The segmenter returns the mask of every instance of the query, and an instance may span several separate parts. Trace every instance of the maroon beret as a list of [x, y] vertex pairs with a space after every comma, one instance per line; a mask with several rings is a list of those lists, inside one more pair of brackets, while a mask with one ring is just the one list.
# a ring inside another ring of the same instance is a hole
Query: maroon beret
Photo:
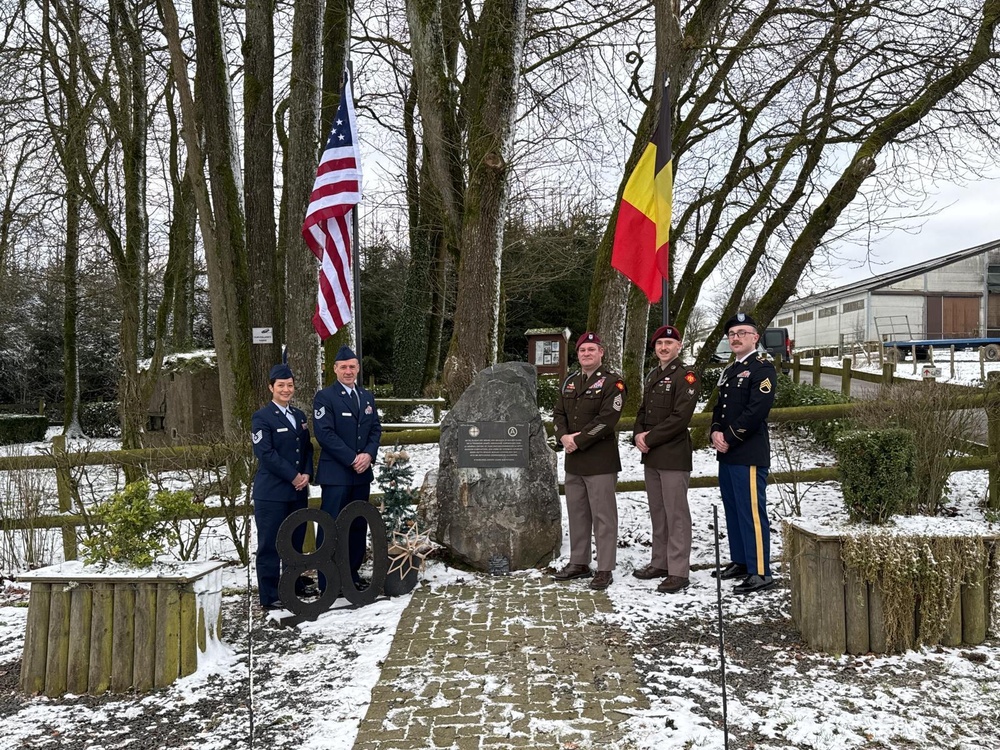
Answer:
[[650, 345], [654, 347], [656, 340], [663, 338], [672, 339], [680, 342], [682, 339], [681, 331], [673, 326], [665, 325], [660, 327], [655, 331], [650, 340]]
[[596, 333], [590, 332], [584, 332], [578, 339], [576, 343], [576, 350], [582, 345], [586, 343], [592, 343], [602, 347], [602, 343], [600, 338]]

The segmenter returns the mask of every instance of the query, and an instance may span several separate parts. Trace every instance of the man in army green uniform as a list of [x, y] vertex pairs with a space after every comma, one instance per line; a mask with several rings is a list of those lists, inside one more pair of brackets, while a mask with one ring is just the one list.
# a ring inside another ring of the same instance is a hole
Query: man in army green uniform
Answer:
[[657, 590], [664, 593], [677, 593], [688, 586], [692, 537], [692, 526], [687, 494], [692, 466], [692, 445], [688, 427], [696, 407], [700, 391], [699, 380], [693, 370], [685, 366], [678, 357], [682, 346], [681, 332], [673, 326], [665, 325], [656, 330], [651, 339], [659, 364], [645, 377], [642, 402], [635, 421], [633, 441], [641, 453], [652, 528], [652, 556], [650, 564], [633, 572], [634, 577], [645, 580], [663, 578]]
[[[564, 580], [594, 576], [589, 587], [597, 590], [606, 589], [612, 582], [616, 559], [618, 518], [615, 491], [617, 476], [621, 466], [615, 427], [621, 415], [625, 397], [625, 383], [619, 374], [602, 367], [604, 350], [597, 333], [587, 332], [579, 337], [576, 347], [580, 369], [569, 376], [564, 383], [553, 414], [557, 438], [565, 449], [565, 486], [571, 550], [569, 564], [552, 575], [556, 580]], [[592, 530], [597, 550], [597, 575], [590, 568]]]

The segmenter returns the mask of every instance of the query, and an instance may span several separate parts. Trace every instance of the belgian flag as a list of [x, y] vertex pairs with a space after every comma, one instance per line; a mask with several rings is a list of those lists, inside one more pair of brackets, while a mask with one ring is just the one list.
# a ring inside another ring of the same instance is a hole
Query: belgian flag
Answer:
[[617, 219], [611, 265], [644, 291], [651, 304], [658, 302], [662, 295], [662, 280], [669, 277], [669, 234], [672, 206], [672, 152], [669, 83], [664, 86], [657, 126], [636, 167], [626, 183]]

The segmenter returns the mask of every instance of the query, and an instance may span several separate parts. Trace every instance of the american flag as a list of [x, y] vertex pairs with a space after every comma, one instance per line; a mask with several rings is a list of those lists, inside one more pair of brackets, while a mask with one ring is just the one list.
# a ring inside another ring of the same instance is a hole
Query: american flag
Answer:
[[321, 340], [327, 338], [352, 320], [352, 211], [361, 199], [361, 168], [356, 123], [349, 79], [345, 78], [338, 108], [330, 134], [321, 158], [302, 229], [305, 242], [320, 263], [318, 302], [312, 323]]

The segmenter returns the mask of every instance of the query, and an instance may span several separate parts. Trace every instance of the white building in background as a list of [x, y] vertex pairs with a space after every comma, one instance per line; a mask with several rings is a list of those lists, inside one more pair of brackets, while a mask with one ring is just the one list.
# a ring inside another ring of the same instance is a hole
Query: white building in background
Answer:
[[786, 303], [770, 325], [789, 328], [796, 351], [827, 350], [862, 342], [917, 339], [1000, 337], [1000, 239], [932, 260]]

